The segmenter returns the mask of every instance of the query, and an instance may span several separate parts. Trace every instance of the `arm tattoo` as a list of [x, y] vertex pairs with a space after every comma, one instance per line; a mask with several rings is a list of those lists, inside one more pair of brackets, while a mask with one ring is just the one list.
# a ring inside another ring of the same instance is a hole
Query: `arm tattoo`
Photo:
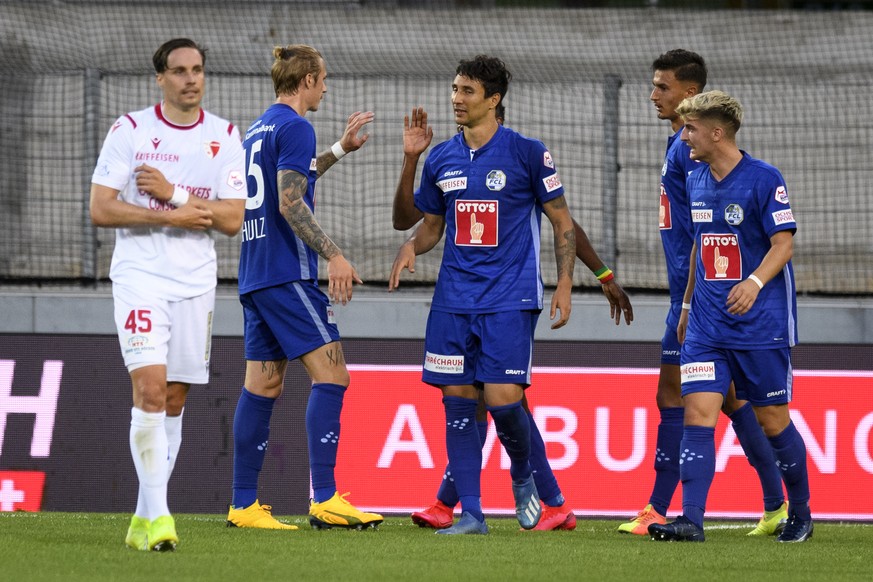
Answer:
[[306, 244], [321, 256], [327, 260], [340, 253], [340, 249], [322, 230], [311, 211], [303, 200], [308, 188], [308, 180], [306, 176], [292, 170], [280, 170], [278, 178], [280, 211], [296, 235]]
[[[571, 226], [568, 230], [561, 232], [555, 231], [554, 241], [558, 275], [558, 280], [567, 275], [572, 279], [576, 257], [576, 244], [575, 229], [572, 225], [571, 220]], [[561, 196], [546, 203], [551, 210], [564, 210], [568, 207], [564, 196]]]
[[319, 178], [339, 160], [334, 155], [331, 150], [327, 150], [316, 157], [316, 165], [317, 177]]
[[[567, 275], [572, 278], [576, 257], [575, 230], [571, 228], [561, 234], [555, 233], [555, 253], [557, 262], [558, 274], [558, 280]], [[563, 245], [562, 243], [561, 238], [563, 238]]]

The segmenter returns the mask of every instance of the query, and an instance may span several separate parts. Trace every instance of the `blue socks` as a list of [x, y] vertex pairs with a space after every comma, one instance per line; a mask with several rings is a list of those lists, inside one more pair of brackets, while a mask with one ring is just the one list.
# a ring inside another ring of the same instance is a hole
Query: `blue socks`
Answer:
[[520, 401], [506, 405], [488, 407], [489, 412], [494, 420], [497, 433], [510, 459], [510, 476], [515, 481], [525, 480], [531, 476], [532, 470], [530, 462], [531, 442], [531, 434], [529, 418]]
[[[457, 490], [455, 486], [450, 464], [447, 464], [442, 481], [438, 490], [437, 495], [438, 500], [449, 507], [455, 507], [459, 501]], [[484, 446], [487, 436], [488, 423], [487, 420], [481, 421], [476, 420], [476, 423], [478, 431], [480, 444], [480, 449]]]
[[683, 437], [684, 419], [684, 407], [672, 407], [659, 410], [661, 419], [657, 429], [656, 454], [654, 463], [655, 475], [655, 481], [649, 501], [655, 511], [665, 516], [680, 478], [680, 467], [679, 462], [680, 444]]
[[263, 465], [270, 429], [270, 421], [275, 399], [258, 396], [251, 393], [243, 387], [235, 412], [233, 428], [234, 444], [233, 475], [233, 489], [232, 506], [237, 509], [247, 508], [257, 500], [258, 475]]
[[328, 500], [336, 493], [335, 470], [340, 427], [340, 417], [346, 388], [340, 385], [327, 383], [313, 383], [306, 411], [306, 426], [313, 493], [315, 502], [320, 503]]
[[532, 415], [527, 411], [530, 433], [530, 463], [539, 496], [546, 505], [559, 508], [564, 503], [564, 499], [556, 479], [547, 458], [545, 444]]
[[805, 443], [794, 425], [791, 421], [784, 431], [777, 436], [768, 438], [775, 454], [777, 466], [782, 473], [788, 495], [789, 505], [789, 513], [805, 520], [810, 519], [810, 512], [809, 503], [810, 495], [808, 479], [806, 451]]
[[481, 505], [480, 475], [482, 460], [482, 453], [479, 433], [476, 421], [476, 410], [479, 400], [452, 396], [444, 396], [443, 401], [446, 418], [446, 447], [454, 483], [463, 511], [468, 512], [479, 521], [484, 521]]
[[773, 511], [779, 508], [784, 501], [782, 476], [776, 464], [773, 448], [770, 444], [759, 424], [752, 405], [748, 403], [729, 415], [734, 430], [750, 464], [757, 472], [762, 486], [765, 511]]
[[714, 477], [715, 469], [715, 457], [714, 428], [697, 426], [685, 426], [680, 447], [680, 472], [683, 489], [683, 514], [698, 527], [703, 527], [703, 518], [709, 489]]

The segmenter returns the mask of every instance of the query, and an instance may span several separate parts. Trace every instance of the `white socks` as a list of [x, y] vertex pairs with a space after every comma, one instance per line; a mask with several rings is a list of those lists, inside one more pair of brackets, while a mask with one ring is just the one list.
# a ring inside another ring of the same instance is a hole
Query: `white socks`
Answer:
[[135, 515], [153, 520], [161, 516], [170, 514], [167, 502], [167, 480], [169, 471], [168, 450], [168, 440], [165, 424], [166, 412], [148, 413], [136, 408], [131, 408], [130, 447], [140, 486], [137, 508]]

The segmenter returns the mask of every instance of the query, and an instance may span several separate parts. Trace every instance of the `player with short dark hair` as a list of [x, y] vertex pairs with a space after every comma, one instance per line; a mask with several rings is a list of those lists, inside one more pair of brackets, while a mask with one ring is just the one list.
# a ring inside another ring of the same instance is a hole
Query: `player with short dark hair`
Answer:
[[475, 417], [480, 388], [510, 462], [510, 470], [517, 517], [523, 529], [535, 528], [543, 512], [532, 474], [530, 421], [521, 404], [524, 389], [529, 386], [534, 329], [544, 302], [539, 264], [540, 213], [545, 212], [553, 226], [559, 283], [550, 307], [555, 329], [569, 321], [575, 242], [573, 224], [563, 196], [563, 188], [549, 152], [541, 142], [523, 136], [497, 123], [496, 110], [506, 94], [511, 75], [502, 60], [483, 55], [459, 63], [452, 86], [452, 101], [456, 122], [464, 129], [453, 138], [434, 147], [426, 159], [415, 203], [425, 217], [413, 236], [402, 247], [392, 268], [388, 289], [396, 289], [402, 269], [414, 268], [415, 256], [431, 250], [446, 231], [446, 245], [426, 331], [423, 381], [441, 389], [446, 413], [448, 457], [463, 512], [456, 525], [437, 531], [442, 534], [486, 534], [488, 530], [481, 508], [480, 490], [481, 442]]
[[[419, 157], [430, 145], [433, 133], [427, 122], [427, 111], [417, 106], [404, 120], [403, 143], [404, 156], [400, 177], [394, 199], [393, 214], [394, 227], [399, 230], [409, 229], [422, 218], [423, 213], [414, 206], [414, 179]], [[529, 419], [531, 430], [531, 461], [538, 493], [543, 503], [543, 514], [534, 530], [571, 530], [576, 528], [576, 518], [567, 504], [546, 456], [545, 444], [532, 416], [525, 393], [522, 404]], [[460, 502], [451, 472], [451, 466], [447, 465], [443, 478], [440, 483], [435, 502], [426, 508], [411, 514], [412, 521], [423, 527], [446, 528], [452, 526], [454, 507]], [[632, 306], [629, 299], [614, 277], [605, 277], [602, 281], [602, 289], [611, 306], [611, 318], [624, 313], [627, 324], [633, 320]], [[577, 256], [595, 273], [605, 266], [591, 245], [580, 225], [574, 220]], [[483, 395], [480, 390], [480, 402], [476, 412], [480, 441], [484, 445], [487, 428], [487, 412], [484, 405]], [[502, 101], [495, 108], [495, 118], [501, 126], [505, 120], [505, 107]]]
[[[690, 204], [686, 187], [686, 177], [702, 164], [690, 158], [688, 145], [680, 139], [683, 123], [675, 108], [684, 100], [701, 92], [707, 81], [707, 69], [703, 58], [696, 53], [682, 49], [673, 49], [659, 56], [652, 64], [653, 88], [650, 97], [659, 118], [670, 121], [673, 133], [668, 137], [665, 159], [662, 167], [659, 209], [659, 228], [666, 261], [670, 298], [670, 309], [667, 314], [656, 399], [660, 417], [656, 438], [655, 479], [648, 504], [635, 518], [618, 526], [618, 532], [648, 536], [648, 526], [654, 523], [666, 523], [666, 513], [680, 479], [680, 448], [685, 414], [681, 392], [680, 369], [680, 346], [676, 331], [682, 309], [682, 299], [688, 279], [690, 254], [693, 240]], [[723, 410], [731, 419], [733, 428], [751, 465], [756, 469], [762, 486], [764, 501], [764, 513], [756, 526], [748, 535], [774, 535], [780, 531], [787, 517], [781, 478], [770, 447], [749, 404], [736, 398], [735, 391], [731, 386], [724, 401]]]
[[104, 143], [92, 179], [90, 209], [94, 225], [117, 228], [111, 268], [115, 317], [121, 349], [134, 388], [129, 442], [139, 482], [137, 506], [128, 529], [126, 545], [139, 550], [173, 551], [179, 541], [167, 502], [167, 486], [181, 443], [183, 410], [190, 385], [208, 383], [212, 321], [218, 265], [210, 232], [216, 230], [231, 237], [238, 232], [242, 223], [245, 196], [244, 162], [238, 129], [228, 122], [200, 108], [205, 86], [205, 50], [187, 37], [165, 42], [153, 55], [156, 79], [164, 97], [159, 104], [120, 117], [111, 128]]
[[[275, 47], [271, 74], [277, 99], [247, 130], [244, 140], [248, 181], [248, 195], [239, 269], [239, 292], [244, 314], [246, 375], [234, 418], [234, 465], [233, 498], [227, 520], [228, 526], [274, 529], [298, 529], [272, 518], [269, 507], [257, 501], [258, 479], [265, 455], [273, 406], [283, 390], [287, 361], [299, 358], [313, 382], [305, 416], [313, 497], [309, 512], [311, 526], [318, 528], [361, 528], [378, 526], [383, 516], [360, 511], [338, 493], [334, 476], [344, 395], [350, 381], [330, 301], [345, 304], [352, 299], [353, 283], [362, 283], [354, 267], [319, 225], [314, 216], [316, 180], [348, 152], [360, 149], [370, 136], [358, 132], [374, 119], [372, 112], [355, 112], [350, 116], [342, 138], [329, 149], [317, 156], [315, 131], [304, 115], [319, 108], [326, 86], [327, 69], [321, 53], [306, 44]], [[327, 260], [328, 295], [318, 287], [318, 256]]]
[[685, 124], [680, 138], [689, 145], [691, 159], [708, 163], [694, 170], [686, 181], [694, 233], [689, 278], [682, 302], [691, 305], [681, 313], [677, 334], [682, 345], [681, 362], [682, 392], [685, 405], [685, 423], [681, 444], [680, 471], [683, 488], [683, 514], [671, 524], [651, 524], [647, 531], [658, 541], [704, 541], [704, 507], [715, 470], [714, 428], [726, 395], [733, 381], [738, 398], [750, 401], [769, 441], [788, 493], [788, 520], [777, 542], [804, 542], [813, 535], [805, 444], [789, 415], [788, 403], [792, 400], [792, 370], [789, 351], [797, 342], [796, 294], [791, 260], [796, 227], [784, 179], [776, 168], [741, 151], [736, 144], [736, 133], [742, 122], [743, 111], [739, 101], [720, 91], [709, 91], [683, 100], [676, 110]]

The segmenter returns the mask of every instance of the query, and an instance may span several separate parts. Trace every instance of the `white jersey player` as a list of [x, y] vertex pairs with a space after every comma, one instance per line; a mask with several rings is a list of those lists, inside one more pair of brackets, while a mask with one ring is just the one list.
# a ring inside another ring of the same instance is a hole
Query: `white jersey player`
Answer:
[[126, 545], [140, 550], [173, 551], [179, 541], [167, 502], [167, 485], [181, 442], [181, 418], [189, 385], [207, 383], [217, 268], [212, 229], [232, 237], [241, 227], [245, 202], [244, 156], [238, 131], [232, 124], [203, 110], [200, 105], [203, 95], [205, 50], [189, 39], [174, 39], [161, 46], [153, 56], [157, 82], [163, 93], [162, 103], [119, 117], [108, 133], [92, 178], [90, 211], [94, 225], [118, 229], [111, 267], [115, 317], [121, 349], [133, 386], [130, 437], [131, 450], [139, 481], [138, 503], [126, 537]]

